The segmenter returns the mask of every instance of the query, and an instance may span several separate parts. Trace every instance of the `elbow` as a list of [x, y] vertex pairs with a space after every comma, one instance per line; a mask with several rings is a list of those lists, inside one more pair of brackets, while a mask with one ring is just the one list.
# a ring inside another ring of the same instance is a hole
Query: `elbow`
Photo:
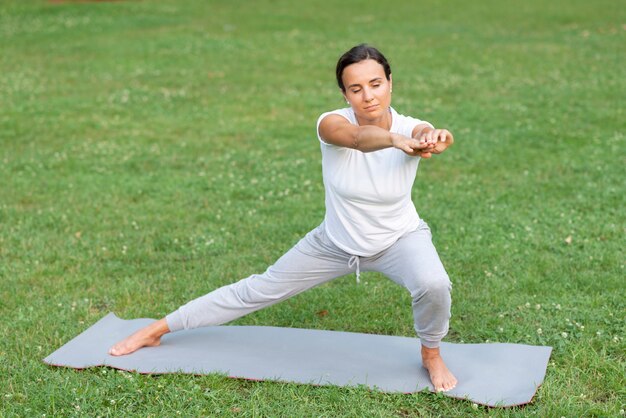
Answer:
[[359, 148], [361, 144], [360, 137], [360, 133], [361, 129], [357, 129], [352, 136], [349, 146], [351, 148], [356, 150], [360, 150]]

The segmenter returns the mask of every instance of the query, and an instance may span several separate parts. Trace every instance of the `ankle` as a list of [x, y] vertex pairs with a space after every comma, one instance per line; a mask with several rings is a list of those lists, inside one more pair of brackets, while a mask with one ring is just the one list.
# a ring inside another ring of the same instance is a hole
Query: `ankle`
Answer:
[[165, 334], [170, 332], [170, 331], [164, 318], [149, 325], [146, 329], [149, 336], [155, 338], [159, 338]]
[[424, 346], [422, 346], [421, 351], [422, 358], [426, 360], [431, 359], [440, 358], [441, 356], [439, 347], [431, 348]]

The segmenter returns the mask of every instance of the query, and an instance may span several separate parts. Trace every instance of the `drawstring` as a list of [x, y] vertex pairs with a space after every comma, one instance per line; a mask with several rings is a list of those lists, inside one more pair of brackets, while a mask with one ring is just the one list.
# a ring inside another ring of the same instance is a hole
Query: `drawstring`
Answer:
[[348, 267], [351, 268], [356, 264], [356, 282], [360, 284], [360, 260], [359, 256], [355, 255], [351, 256], [348, 262]]

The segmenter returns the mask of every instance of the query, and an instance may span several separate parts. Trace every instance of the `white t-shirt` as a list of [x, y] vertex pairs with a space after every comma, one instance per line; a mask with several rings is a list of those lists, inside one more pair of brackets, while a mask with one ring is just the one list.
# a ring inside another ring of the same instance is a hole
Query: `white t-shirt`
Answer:
[[[351, 107], [323, 113], [317, 121], [317, 135], [321, 144], [323, 180], [325, 188], [325, 198], [326, 212], [324, 223], [327, 234], [334, 244], [350, 254], [360, 256], [372, 256], [391, 246], [403, 235], [416, 229], [420, 219], [411, 198], [411, 190], [415, 179], [420, 157], [412, 157], [395, 148], [388, 148], [368, 153], [327, 143], [319, 136], [319, 124], [324, 117], [330, 114], [343, 115], [351, 124], [358, 125], [354, 112]], [[425, 123], [431, 126], [428, 122], [398, 114], [394, 109], [390, 108], [392, 116], [391, 132], [411, 137], [414, 126]]]

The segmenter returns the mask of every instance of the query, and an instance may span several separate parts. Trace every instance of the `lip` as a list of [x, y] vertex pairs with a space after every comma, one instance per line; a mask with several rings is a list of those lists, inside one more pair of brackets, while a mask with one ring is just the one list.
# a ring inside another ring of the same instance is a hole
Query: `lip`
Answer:
[[364, 110], [369, 111], [375, 110], [380, 105], [376, 104], [374, 105], [372, 105], [364, 108]]

